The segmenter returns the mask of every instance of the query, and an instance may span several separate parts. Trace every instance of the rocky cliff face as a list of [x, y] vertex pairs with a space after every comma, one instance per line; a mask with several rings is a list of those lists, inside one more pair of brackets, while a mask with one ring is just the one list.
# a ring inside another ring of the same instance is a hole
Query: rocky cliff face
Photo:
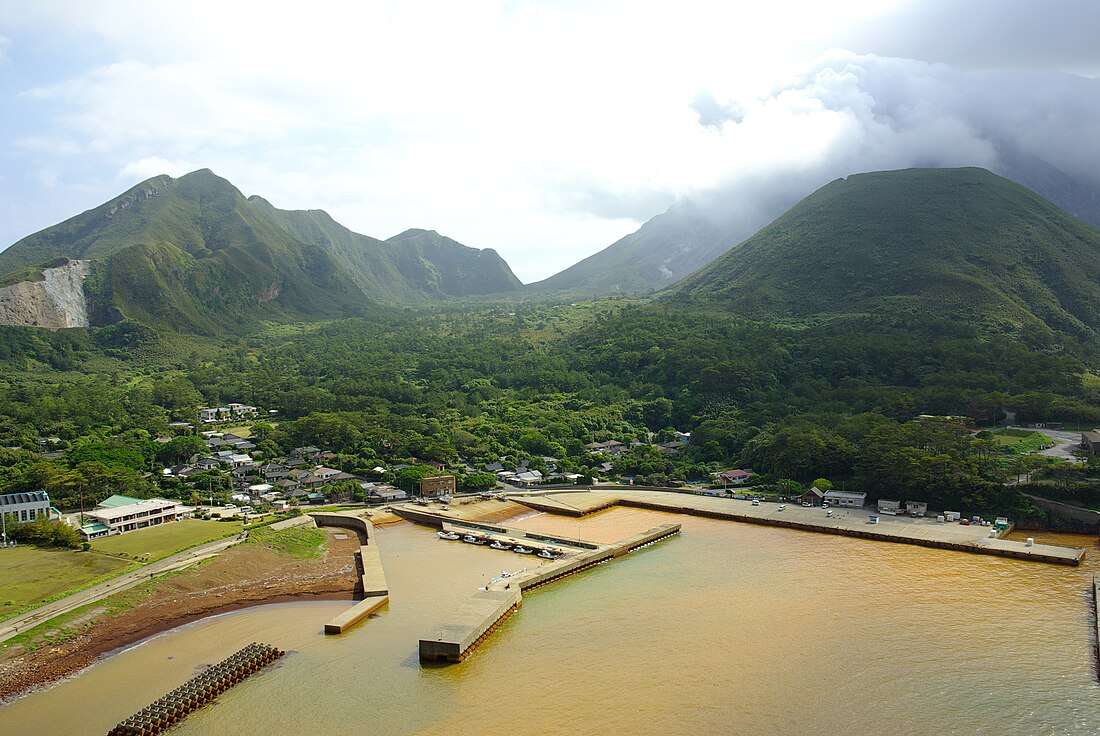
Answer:
[[90, 271], [90, 263], [86, 261], [71, 261], [60, 267], [44, 269], [42, 281], [24, 281], [0, 289], [0, 324], [15, 326], [35, 326], [56, 329], [68, 327], [88, 327], [89, 323], [83, 284]]

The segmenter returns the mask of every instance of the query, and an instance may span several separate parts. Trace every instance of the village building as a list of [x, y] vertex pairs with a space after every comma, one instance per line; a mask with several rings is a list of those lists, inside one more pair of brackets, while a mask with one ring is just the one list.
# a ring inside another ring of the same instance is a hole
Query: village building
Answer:
[[716, 477], [719, 482], [732, 485], [740, 485], [745, 483], [753, 475], [752, 471], [741, 469], [732, 469], [717, 473]]
[[41, 515], [49, 518], [51, 506], [47, 491], [32, 491], [30, 492], [12, 493], [0, 495], [0, 513], [4, 518], [4, 523], [19, 522], [33, 522]]
[[1081, 435], [1081, 446], [1092, 454], [1098, 454], [1100, 451], [1100, 431], [1096, 430], [1083, 432]]
[[454, 475], [446, 475], [444, 476], [436, 476], [426, 477], [421, 480], [421, 495], [426, 498], [436, 498], [443, 495], [453, 495], [456, 488], [456, 480]]
[[227, 406], [204, 408], [199, 410], [198, 416], [201, 423], [212, 423], [222, 421], [240, 420], [257, 417], [258, 411], [256, 407], [239, 403], [231, 403]]
[[824, 493], [824, 500], [834, 506], [853, 508], [862, 508], [866, 500], [866, 493], [858, 493], [842, 491], [830, 490]]
[[105, 500], [94, 509], [86, 514], [92, 521], [82, 526], [79, 531], [87, 539], [122, 533], [183, 519], [191, 515], [193, 509], [183, 505], [178, 501], [156, 498], [143, 500], [124, 496], [114, 495]]
[[507, 478], [507, 482], [515, 485], [528, 487], [538, 485], [543, 480], [543, 476], [541, 472], [537, 470], [528, 470], [523, 472], [517, 473]]
[[927, 514], [928, 506], [927, 502], [912, 501], [908, 501], [905, 503], [906, 513], [909, 515], [915, 517], [923, 517]]
[[901, 501], [884, 499], [878, 499], [877, 506], [879, 513], [889, 515], [897, 515], [900, 511], [902, 506]]
[[825, 492], [815, 486], [814, 486], [796, 498], [802, 504], [809, 504], [813, 506], [818, 506], [823, 504], [825, 497]]

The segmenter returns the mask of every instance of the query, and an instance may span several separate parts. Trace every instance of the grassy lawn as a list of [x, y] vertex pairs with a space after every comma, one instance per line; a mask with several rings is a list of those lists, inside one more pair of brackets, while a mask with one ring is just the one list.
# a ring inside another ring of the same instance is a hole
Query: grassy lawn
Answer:
[[152, 562], [193, 546], [241, 532], [242, 526], [241, 522], [226, 522], [204, 521], [196, 519], [186, 519], [182, 521], [169, 523], [92, 541], [93, 550], [111, 555], [126, 556], [142, 562]]
[[1035, 453], [1052, 442], [1042, 433], [1025, 430], [1016, 430], [1006, 429], [994, 433], [993, 441], [1010, 451], [1018, 454]]
[[309, 527], [297, 527], [279, 531], [273, 530], [269, 527], [261, 527], [250, 532], [249, 542], [259, 544], [280, 553], [290, 555], [302, 559], [315, 558], [323, 554], [327, 537], [326, 533], [322, 530]]
[[63, 593], [85, 587], [94, 581], [121, 573], [133, 564], [125, 560], [88, 552], [39, 548], [28, 545], [0, 550], [0, 619], [5, 618], [27, 607], [51, 600]]

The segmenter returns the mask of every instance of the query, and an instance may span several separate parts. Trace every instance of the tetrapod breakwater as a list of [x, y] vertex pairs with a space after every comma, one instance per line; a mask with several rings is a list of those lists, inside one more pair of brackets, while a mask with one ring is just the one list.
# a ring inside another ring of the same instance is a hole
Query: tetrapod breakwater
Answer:
[[176, 725], [190, 714], [242, 680], [266, 667], [286, 653], [276, 647], [253, 642], [221, 662], [209, 668], [137, 713], [124, 720], [108, 732], [108, 736], [149, 736], [162, 733]]

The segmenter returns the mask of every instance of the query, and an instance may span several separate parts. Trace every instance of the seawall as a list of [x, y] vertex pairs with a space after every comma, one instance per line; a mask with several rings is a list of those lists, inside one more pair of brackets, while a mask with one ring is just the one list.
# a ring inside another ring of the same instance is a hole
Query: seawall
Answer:
[[357, 516], [347, 514], [318, 512], [309, 514], [318, 525], [352, 530], [359, 536], [361, 544], [356, 556], [359, 575], [359, 582], [355, 592], [362, 595], [363, 599], [325, 624], [324, 628], [325, 634], [341, 634], [354, 626], [388, 602], [388, 587], [377, 546], [370, 543], [373, 527], [370, 522]]

